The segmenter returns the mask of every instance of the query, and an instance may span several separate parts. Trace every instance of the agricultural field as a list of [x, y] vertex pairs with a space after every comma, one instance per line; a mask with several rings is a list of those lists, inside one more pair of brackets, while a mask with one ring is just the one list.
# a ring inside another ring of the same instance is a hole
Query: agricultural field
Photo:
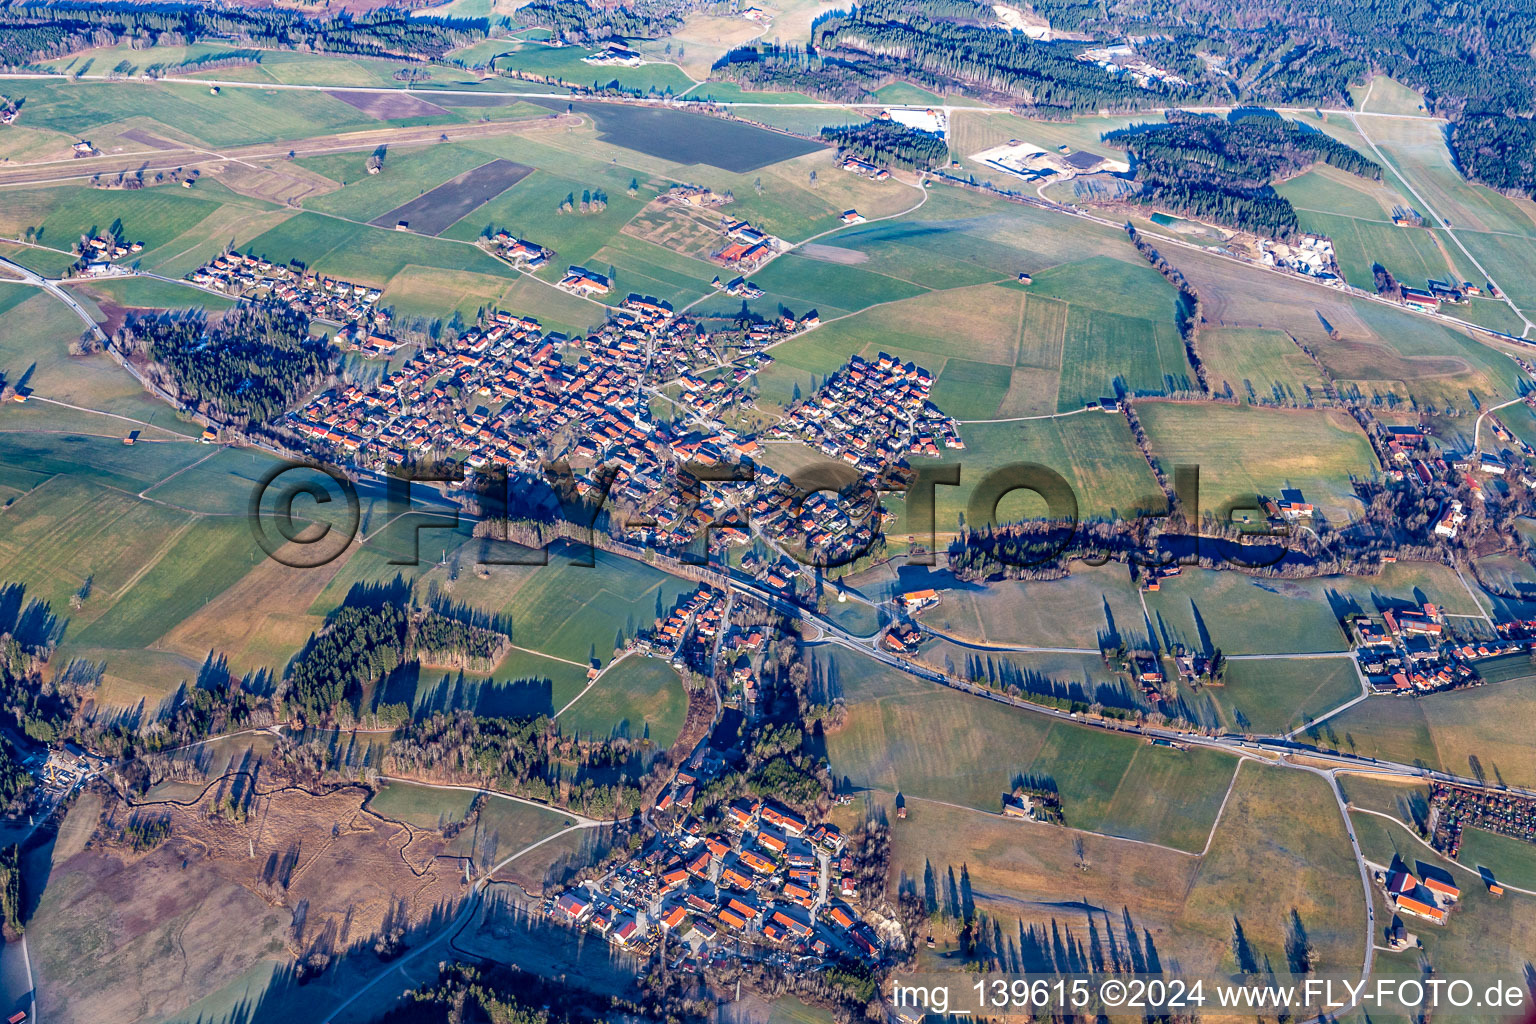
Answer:
[[382, 287], [408, 266], [418, 265], [485, 274], [501, 274], [503, 265], [474, 245], [348, 222], [312, 213], [300, 213], [249, 241], [243, 250], [280, 263], [298, 261], [312, 271]]
[[580, 665], [609, 663], [620, 636], [630, 637], [672, 608], [681, 595], [693, 589], [684, 581], [634, 561], [597, 550], [593, 567], [559, 564], [559, 556], [552, 556], [550, 565], [521, 570], [529, 574], [526, 582], [503, 612], [511, 624], [513, 642]]
[[1201, 295], [1207, 331], [1217, 328], [1258, 328], [1283, 331], [1307, 345], [1342, 389], [1384, 412], [1416, 401], [1421, 407], [1470, 413], [1479, 407], [1516, 397], [1520, 386], [1517, 366], [1500, 352], [1445, 324], [1376, 302], [1351, 298], [1332, 289], [1265, 274], [1257, 275], [1205, 254], [1192, 250], [1180, 252], [1178, 265]]
[[401, 782], [389, 782], [367, 801], [364, 808], [381, 816], [405, 822], [420, 828], [430, 829], [451, 823], [463, 821], [469, 812], [475, 797], [474, 792], [438, 789]]
[[1250, 404], [1257, 402], [1290, 402], [1303, 403], [1320, 399], [1326, 382], [1321, 371], [1284, 332], [1254, 328], [1208, 328], [1199, 333], [1197, 345], [1212, 389], [1219, 394], [1229, 387], [1236, 397]]
[[631, 656], [612, 664], [588, 690], [560, 713], [558, 720], [563, 730], [584, 734], [609, 735], [653, 741], [659, 749], [668, 749], [680, 733], [687, 711], [687, 696], [677, 672], [660, 659]]
[[[1371, 476], [1379, 469], [1369, 443], [1356, 423], [1343, 412], [1263, 409], [1200, 404], [1141, 402], [1136, 409], [1153, 451], [1166, 472], [1177, 465], [1199, 466], [1202, 508], [1215, 510], [1256, 508], [1255, 495], [1279, 497], [1282, 491], [1297, 490], [1331, 522], [1352, 520], [1359, 510], [1350, 478]], [[1272, 440], [1284, 436], [1288, 442], [1278, 450]]]
[[1234, 921], [1239, 925], [1260, 963], [1267, 956], [1280, 974], [1288, 963], [1285, 953], [1294, 915], [1328, 971], [1358, 971], [1366, 916], [1361, 879], [1347, 839], [1344, 821], [1325, 780], [1291, 770], [1245, 763], [1238, 773], [1222, 817], [1193, 885], [1189, 888], [1179, 923], [1208, 937], [1220, 960], [1208, 966], [1225, 974], [1234, 972]]
[[1434, 769], [1469, 777], [1481, 774], [1491, 782], [1530, 788], [1536, 785], [1536, 756], [1520, 723], [1527, 721], [1534, 697], [1530, 675], [1473, 688], [1409, 698], [1374, 697], [1327, 722], [1319, 739], [1327, 747], [1412, 765], [1422, 764]]
[[1337, 576], [1298, 580], [1249, 577], [1239, 572], [1186, 568], [1179, 577], [1162, 580], [1158, 591], [1143, 595], [1158, 637], [1165, 647], [1177, 643], [1196, 650], [1220, 649], [1227, 654], [1284, 654], [1342, 652], [1349, 648], [1339, 621], [1345, 614], [1437, 603], [1450, 615], [1477, 615], [1482, 611], [1453, 572], [1438, 564], [1402, 562], [1386, 565], [1378, 577]]
[[368, 221], [438, 186], [457, 175], [486, 163], [486, 155], [462, 142], [419, 147], [404, 147], [385, 152], [383, 169], [376, 175], [367, 174], [366, 163], [370, 154], [364, 151], [300, 157], [294, 163], [335, 183], [335, 191], [305, 199], [303, 205], [305, 209], [356, 221]]
[[[164, 404], [154, 400], [105, 353], [71, 357], [68, 349], [86, 327], [66, 305], [30, 286], [0, 283], [0, 316], [6, 317], [7, 328], [0, 336], [0, 374], [8, 383], [29, 388], [33, 397], [25, 404], [10, 402], [0, 407], [0, 431], [50, 431], [98, 435], [120, 441], [130, 429], [143, 429], [145, 437], [163, 441], [182, 440], [201, 431]], [[54, 401], [101, 411], [99, 416], [50, 404]], [[115, 465], [135, 453], [112, 453], [105, 465]], [[141, 454], [137, 461], [153, 463], [155, 457]]]
[[1146, 629], [1143, 613], [1125, 566], [1116, 563], [1094, 566], [1073, 563], [1068, 578], [1046, 581], [995, 581], [983, 586], [954, 585], [944, 591], [940, 603], [922, 613], [922, 624], [938, 632], [985, 643], [1094, 648], [1105, 642], [1113, 648], [1116, 635], [1132, 646], [1145, 639]]
[[[1222, 753], [1155, 748], [1140, 740], [1054, 722], [922, 682], [838, 651], [818, 659], [849, 705], [847, 725], [827, 735], [827, 752], [835, 778], [846, 777], [855, 792], [868, 790], [957, 803], [980, 811], [999, 812], [1000, 798], [1020, 778], [1034, 774], [1052, 777], [1060, 791], [1069, 826], [1198, 852], [1205, 844], [1231, 777], [1234, 761]], [[998, 751], [1011, 751], [1010, 758], [999, 764]]]
[[530, 167], [505, 160], [497, 159], [464, 172], [409, 201], [375, 218], [369, 223], [378, 227], [394, 227], [403, 224], [418, 234], [438, 235], [479, 206], [505, 191], [533, 171]]
[[30, 127], [49, 129], [102, 144], [96, 135], [133, 127], [145, 128], [168, 141], [197, 143], [217, 147], [235, 146], [373, 127], [380, 123], [361, 111], [322, 92], [228, 88], [215, 95], [195, 80], [170, 80], [154, 83], [51, 80], [29, 82], [14, 91], [16, 99], [25, 98], [26, 122]]
[[1342, 656], [1324, 659], [1296, 659], [1274, 658], [1228, 662], [1223, 685], [1201, 687], [1197, 693], [1181, 693], [1181, 698], [1195, 720], [1204, 725], [1231, 732], [1265, 734], [1285, 734], [1355, 698], [1362, 694], [1362, 682], [1350, 658]]

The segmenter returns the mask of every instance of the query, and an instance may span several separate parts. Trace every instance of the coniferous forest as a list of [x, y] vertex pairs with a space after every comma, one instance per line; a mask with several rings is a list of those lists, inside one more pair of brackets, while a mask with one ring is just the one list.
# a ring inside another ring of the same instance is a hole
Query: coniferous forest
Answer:
[[1270, 186], [1272, 182], [1294, 176], [1319, 161], [1371, 180], [1379, 180], [1383, 171], [1378, 164], [1334, 139], [1264, 110], [1235, 110], [1226, 117], [1177, 111], [1167, 112], [1167, 123], [1142, 124], [1106, 134], [1105, 139], [1132, 154], [1141, 200], [1176, 212], [1275, 237], [1286, 237], [1297, 229], [1298, 220], [1294, 208]]
[[411, 17], [405, 10], [386, 8], [355, 14], [344, 12], [317, 18], [283, 7], [237, 7], [195, 3], [138, 3], [82, 2], [63, 5], [25, 0], [0, 0], [0, 65], [19, 66], [93, 47], [110, 46], [129, 40], [179, 46], [205, 40], [226, 40], [274, 48], [307, 49], [338, 53], [406, 57], [437, 57], [486, 35], [486, 21]]
[[928, 170], [941, 166], [948, 160], [948, 149], [943, 137], [892, 122], [876, 120], [857, 125], [824, 128], [821, 133], [823, 138], [836, 144], [840, 152], [881, 164]]
[[177, 315], [149, 315], [130, 318], [114, 339], [114, 346], [125, 355], [148, 358], [152, 372], [185, 401], [219, 418], [264, 423], [282, 415], [298, 398], [326, 378], [334, 364], [336, 356], [327, 338], [310, 336], [308, 317], [283, 302], [258, 305], [243, 305], [211, 321], [200, 313]]
[[525, 25], [550, 29], [554, 40], [570, 42], [593, 43], [616, 39], [647, 38], [663, 35], [680, 26], [687, 4], [649, 4], [594, 7], [580, 0], [535, 0], [517, 10], [517, 21]]

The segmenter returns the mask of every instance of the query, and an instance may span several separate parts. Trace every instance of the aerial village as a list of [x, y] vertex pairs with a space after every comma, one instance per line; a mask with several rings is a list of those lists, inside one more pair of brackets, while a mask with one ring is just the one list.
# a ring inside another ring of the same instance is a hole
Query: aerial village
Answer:
[[[1529, 843], [1536, 842], [1536, 799], [1505, 791], [1474, 788], [1435, 782], [1431, 784], [1428, 819], [1424, 829], [1436, 850], [1454, 859], [1459, 856], [1464, 828], [1472, 827]], [[1484, 878], [1491, 891], [1498, 888], [1494, 878]]]
[[818, 393], [790, 408], [769, 433], [768, 439], [798, 438], [832, 458], [874, 475], [913, 456], [940, 457], [940, 445], [949, 449], [964, 449], [957, 421], [937, 409], [930, 397], [934, 377], [925, 369], [882, 352], [872, 363], [856, 355], [840, 371], [827, 377]]
[[723, 756], [702, 743], [657, 801], [651, 817], [657, 827], [640, 851], [604, 876], [571, 887], [545, 900], [545, 911], [553, 920], [596, 932], [615, 945], [646, 955], [665, 939], [677, 953], [669, 966], [674, 970], [698, 970], [728, 943], [733, 956], [787, 962], [791, 957], [878, 963], [882, 951], [876, 931], [861, 915], [854, 862], [836, 825], [811, 823], [803, 815], [775, 800], [741, 796], [726, 806], [724, 819], [710, 826], [690, 812], [697, 790], [724, 769]]
[[334, 340], [338, 345], [385, 359], [400, 347], [391, 334], [390, 312], [378, 306], [381, 290], [317, 274], [230, 250], [189, 274], [188, 279], [194, 284], [239, 298], [258, 300], [272, 299], [285, 302], [314, 319], [338, 328]]

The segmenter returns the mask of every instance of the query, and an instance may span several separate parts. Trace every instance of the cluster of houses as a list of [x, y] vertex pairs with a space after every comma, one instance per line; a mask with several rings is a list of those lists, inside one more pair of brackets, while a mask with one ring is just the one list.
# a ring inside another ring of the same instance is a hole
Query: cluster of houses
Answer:
[[811, 824], [804, 815], [777, 801], [743, 796], [729, 805], [721, 825], [712, 828], [691, 812], [697, 789], [724, 765], [720, 756], [706, 747], [689, 760], [658, 799], [651, 817], [657, 828], [641, 851], [604, 877], [572, 887], [546, 900], [546, 913], [557, 922], [597, 932], [613, 944], [638, 953], [651, 952], [665, 934], [669, 950], [679, 950], [670, 967], [675, 970], [699, 970], [719, 954], [755, 947], [759, 957], [810, 957], [826, 961], [877, 963], [882, 953], [879, 938], [856, 908], [859, 893], [853, 877], [854, 865], [841, 832], [831, 824]]
[[1458, 856], [1464, 829], [1471, 827], [1530, 843], [1536, 843], [1536, 799], [1498, 790], [1433, 783], [1431, 787], [1429, 831], [1435, 848], [1453, 858]]
[[1406, 914], [1441, 925], [1445, 924], [1449, 914], [1460, 897], [1460, 890], [1448, 877], [1442, 878], [1428, 873], [1421, 879], [1414, 876], [1400, 859], [1395, 858], [1392, 866], [1383, 872], [1375, 872], [1375, 879], [1382, 888], [1389, 902], [1399, 914]]
[[1447, 629], [1443, 611], [1436, 604], [1428, 603], [1419, 608], [1386, 609], [1374, 615], [1356, 613], [1346, 617], [1346, 630], [1355, 648], [1360, 668], [1376, 692], [1392, 694], [1418, 694], [1480, 684], [1481, 680], [1474, 665], [1480, 660], [1518, 653], [1527, 649], [1527, 641], [1509, 636], [1483, 640], [1466, 640], [1453, 637]]
[[857, 174], [878, 181], [884, 181], [890, 178], [889, 170], [853, 156], [847, 156], [843, 161], [840, 167], [846, 172]]
[[341, 325], [335, 339], [341, 346], [355, 348], [371, 356], [387, 358], [400, 347], [390, 333], [391, 321], [388, 312], [377, 305], [382, 291], [372, 287], [308, 272], [290, 265], [278, 264], [254, 255], [231, 251], [222, 254], [187, 276], [192, 283], [240, 298], [281, 300], [315, 319]]
[[769, 436], [800, 439], [828, 455], [872, 475], [906, 461], [910, 456], [940, 457], [940, 448], [964, 449], [957, 421], [940, 411], [930, 398], [934, 377], [925, 369], [881, 352], [872, 363], [856, 355], [841, 370], [827, 378], [816, 394], [789, 409]]
[[707, 671], [714, 642], [721, 630], [725, 609], [724, 592], [708, 586], [701, 586], [682, 598], [666, 617], [656, 619], [651, 630], [636, 639], [636, 646], [658, 656], [669, 658], [677, 668], [688, 666]]
[[[402, 367], [369, 384], [352, 384], [325, 392], [290, 415], [291, 424], [303, 436], [341, 449], [363, 464], [395, 464], [452, 457], [470, 468], [533, 469], [544, 454], [618, 463], [627, 475], [661, 477], [663, 462], [688, 450], [687, 440], [667, 437], [650, 420], [644, 383], [647, 371], [693, 365], [698, 341], [692, 330], [675, 329], [676, 318], [650, 303], [637, 301], [638, 308], [611, 319], [596, 334], [575, 344], [558, 335], [546, 335], [535, 320], [500, 311], [441, 344], [416, 351]], [[568, 448], [551, 452], [556, 434], [571, 439]]]
[[504, 230], [499, 230], [490, 239], [494, 254], [515, 267], [529, 271], [537, 270], [548, 264], [555, 255], [554, 251], [535, 243], [514, 236]]
[[[493, 312], [472, 328], [412, 354], [403, 365], [372, 382], [346, 384], [320, 394], [287, 416], [287, 425], [307, 443], [353, 465], [376, 469], [421, 462], [462, 465], [467, 470], [538, 474], [546, 461], [565, 458], [580, 467], [576, 487], [582, 497], [601, 485], [594, 467], [609, 466], [617, 471], [606, 493], [609, 504], [633, 510], [627, 536], [671, 550], [686, 549], [707, 528], [712, 540], [745, 544], [748, 524], [721, 516], [740, 495], [737, 484], [704, 484], [693, 494], [677, 480], [677, 463], [737, 465], [757, 454], [758, 442], [708, 420], [698, 430], [653, 421], [650, 411], [651, 389], [670, 382], [680, 389], [679, 405], [701, 415], [743, 398], [741, 382], [769, 358], [760, 347], [781, 334], [773, 327], [757, 339], [708, 335], [661, 304], [632, 296], [595, 334], [574, 340], [543, 332], [537, 321], [503, 312]], [[770, 471], [757, 476], [771, 490], [788, 486]], [[708, 382], [693, 371], [706, 366], [717, 371]]]
[[711, 254], [711, 259], [727, 267], [745, 272], [757, 269], [781, 251], [781, 241], [744, 221], [730, 223], [725, 229], [726, 244]]
[[675, 205], [696, 208], [705, 208], [726, 205], [733, 202], [733, 195], [717, 193], [706, 187], [685, 183], [672, 186], [658, 195], [658, 202], [664, 205]]
[[77, 271], [86, 276], [102, 276], [112, 273], [114, 263], [130, 255], [140, 253], [144, 247], [141, 241], [127, 242], [111, 234], [103, 234], [84, 240], [79, 247], [79, 259], [76, 265]]
[[[1513, 435], [1496, 417], [1489, 415], [1485, 420], [1493, 437], [1500, 444], [1499, 451], [1437, 452], [1426, 449], [1427, 432], [1418, 425], [1387, 426], [1383, 458], [1386, 476], [1394, 480], [1412, 479], [1428, 489], [1448, 483], [1458, 488], [1464, 485], [1472, 498], [1480, 502], [1486, 500], [1485, 485], [1504, 477], [1526, 459], [1536, 457], [1536, 449]], [[1454, 540], [1470, 515], [1459, 499], [1447, 498], [1433, 529], [1437, 536]], [[1528, 485], [1533, 482], [1527, 475], [1522, 480]]]

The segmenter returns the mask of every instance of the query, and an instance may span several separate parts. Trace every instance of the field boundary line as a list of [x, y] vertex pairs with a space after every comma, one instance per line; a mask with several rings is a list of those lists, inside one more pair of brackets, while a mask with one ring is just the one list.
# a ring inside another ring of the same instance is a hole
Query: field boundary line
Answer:
[[1239, 757], [1236, 764], [1226, 792], [1219, 807], [1206, 842], [1199, 856], [1203, 858], [1208, 852], [1215, 838], [1225, 809], [1235, 788], [1240, 771], [1248, 759], [1244, 757]]

